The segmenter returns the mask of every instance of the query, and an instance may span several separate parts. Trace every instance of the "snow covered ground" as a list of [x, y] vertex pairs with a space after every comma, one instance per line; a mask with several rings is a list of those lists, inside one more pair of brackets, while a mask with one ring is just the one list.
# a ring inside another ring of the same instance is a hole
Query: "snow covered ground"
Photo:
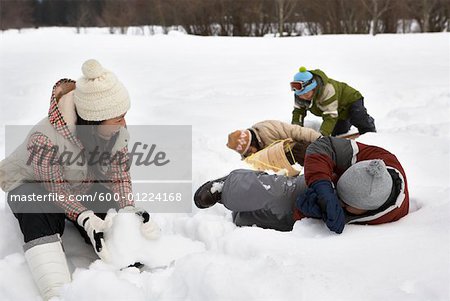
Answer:
[[[233, 130], [247, 127], [260, 120], [273, 118], [290, 122], [293, 98], [289, 89], [289, 82], [299, 66], [323, 69], [330, 77], [346, 82], [360, 90], [364, 96], [369, 113], [375, 117], [379, 133], [362, 136], [359, 141], [383, 146], [396, 154], [407, 172], [411, 199], [411, 214], [395, 223], [375, 226], [348, 225], [342, 235], [336, 235], [327, 230], [322, 222], [307, 219], [297, 222], [292, 232], [285, 233], [255, 228], [237, 228], [231, 222], [231, 213], [219, 205], [203, 211], [193, 208], [192, 214], [151, 214], [162, 228], [164, 239], [149, 255], [148, 261], [169, 264], [167, 268], [139, 273], [136, 268], [118, 271], [95, 259], [94, 254], [68, 223], [63, 238], [74, 281], [64, 288], [62, 300], [347, 300], [450, 300], [450, 33], [370, 36], [362, 35], [318, 36], [291, 38], [249, 38], [195, 37], [174, 33], [152, 36], [122, 36], [97, 33], [78, 35], [67, 29], [39, 29], [23, 33], [7, 32], [0, 34], [0, 159], [4, 156], [4, 124], [33, 124], [47, 114], [51, 86], [59, 79], [65, 77], [76, 79], [81, 75], [80, 66], [86, 59], [95, 58], [118, 75], [131, 94], [132, 107], [127, 116], [128, 124], [191, 124], [193, 128], [193, 191], [206, 180], [222, 176], [234, 169], [244, 167], [237, 154], [225, 148], [227, 134]], [[21, 249], [22, 237], [16, 221], [5, 204], [3, 193], [0, 200], [0, 300], [39, 300], [38, 293], [28, 272]], [[307, 125], [318, 128], [319, 120], [308, 115]]]

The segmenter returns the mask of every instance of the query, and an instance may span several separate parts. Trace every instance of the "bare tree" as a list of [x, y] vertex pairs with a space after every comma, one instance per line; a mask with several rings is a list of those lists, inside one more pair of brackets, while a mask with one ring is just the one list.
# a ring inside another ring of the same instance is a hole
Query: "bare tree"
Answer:
[[390, 4], [391, 0], [361, 0], [361, 1], [364, 6], [364, 7], [370, 15], [371, 17], [370, 30], [370, 34], [375, 35], [378, 33], [379, 23], [380, 20], [384, 13], [385, 14], [390, 8]]
[[255, 5], [254, 9], [255, 11], [255, 35], [258, 36], [262, 36], [266, 34], [267, 33], [269, 33], [271, 25], [270, 12], [270, 5], [269, 1], [261, 1], [258, 0], [254, 1]]
[[111, 1], [106, 1], [102, 11], [102, 19], [105, 24], [110, 27], [110, 32], [115, 34], [115, 27], [119, 28], [121, 34], [126, 34], [128, 27], [136, 24], [136, 8], [135, 4], [136, 0], [109, 0]]
[[101, 1], [77, 0], [79, 1], [71, 1], [69, 6], [68, 25], [71, 26], [75, 26], [77, 29], [77, 33], [80, 33], [82, 27], [99, 26], [104, 26], [103, 22], [100, 16], [101, 8]]
[[275, 0], [275, 5], [277, 16], [278, 29], [278, 33], [280, 37], [283, 35], [284, 29], [284, 24], [294, 11], [295, 6], [296, 2], [295, 0]]
[[374, 35], [381, 32], [411, 32], [415, 22], [420, 25], [421, 32], [450, 30], [449, 14], [450, 10], [450, 0], [299, 0], [13, 0], [0, 0], [0, 25], [2, 29], [15, 27], [20, 28], [27, 26], [75, 26], [79, 29], [88, 26], [108, 26], [113, 34], [119, 29], [124, 34], [129, 26], [137, 26], [154, 28], [160, 25], [166, 33], [171, 26], [182, 27], [190, 34], [202, 35], [261, 36], [267, 33], [276, 33], [281, 37], [286, 31], [289, 35], [316, 34], [339, 34], [370, 33]]
[[0, 0], [0, 29], [3, 30], [11, 28], [20, 29], [24, 27], [31, 27], [33, 24], [33, 5], [32, 1], [28, 0], [11, 1], [5, 0]]
[[450, 1], [446, 0], [437, 0], [437, 3], [431, 11], [431, 15], [429, 21], [429, 31], [434, 32], [449, 31], [450, 27], [450, 21], [449, 17], [450, 13]]
[[159, 0], [155, 0], [155, 9], [157, 13], [158, 21], [159, 21], [158, 24], [162, 26], [164, 34], [165, 33], [167, 33], [167, 28], [166, 15], [167, 11], [165, 11], [163, 5], [163, 1]]
[[339, 21], [338, 23], [342, 29], [341, 28], [341, 33], [348, 34], [365, 32], [364, 31], [359, 23], [358, 14], [362, 11], [355, 5], [354, 1], [344, 0], [339, 0]]
[[421, 32], [430, 32], [430, 23], [433, 11], [435, 10], [438, 4], [438, 0], [406, 0], [406, 7], [415, 20], [419, 23]]

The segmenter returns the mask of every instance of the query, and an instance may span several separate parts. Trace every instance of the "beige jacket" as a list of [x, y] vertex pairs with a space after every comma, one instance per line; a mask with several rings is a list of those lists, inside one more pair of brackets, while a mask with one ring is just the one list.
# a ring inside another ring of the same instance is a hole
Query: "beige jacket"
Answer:
[[303, 144], [308, 144], [318, 139], [321, 135], [320, 133], [312, 129], [275, 120], [266, 120], [254, 124], [251, 128], [255, 133], [261, 148], [265, 148], [275, 141], [290, 138], [294, 141]]

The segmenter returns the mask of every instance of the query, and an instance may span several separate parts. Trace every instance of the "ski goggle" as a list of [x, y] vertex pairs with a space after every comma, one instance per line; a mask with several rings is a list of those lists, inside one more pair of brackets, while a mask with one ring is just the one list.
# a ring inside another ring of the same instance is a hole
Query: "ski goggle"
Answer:
[[311, 80], [305, 81], [294, 81], [290, 83], [291, 90], [294, 91], [302, 91], [309, 85], [313, 82], [313, 78], [309, 79]]

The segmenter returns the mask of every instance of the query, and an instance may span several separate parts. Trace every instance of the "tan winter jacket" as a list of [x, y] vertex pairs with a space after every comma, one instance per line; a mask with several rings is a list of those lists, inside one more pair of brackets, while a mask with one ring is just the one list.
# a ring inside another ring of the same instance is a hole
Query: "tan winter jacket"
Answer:
[[265, 148], [275, 141], [290, 138], [294, 141], [303, 144], [313, 142], [318, 139], [322, 135], [320, 133], [312, 129], [275, 120], [267, 120], [256, 123], [252, 126], [250, 130], [253, 130], [257, 137], [259, 144], [261, 148]]

